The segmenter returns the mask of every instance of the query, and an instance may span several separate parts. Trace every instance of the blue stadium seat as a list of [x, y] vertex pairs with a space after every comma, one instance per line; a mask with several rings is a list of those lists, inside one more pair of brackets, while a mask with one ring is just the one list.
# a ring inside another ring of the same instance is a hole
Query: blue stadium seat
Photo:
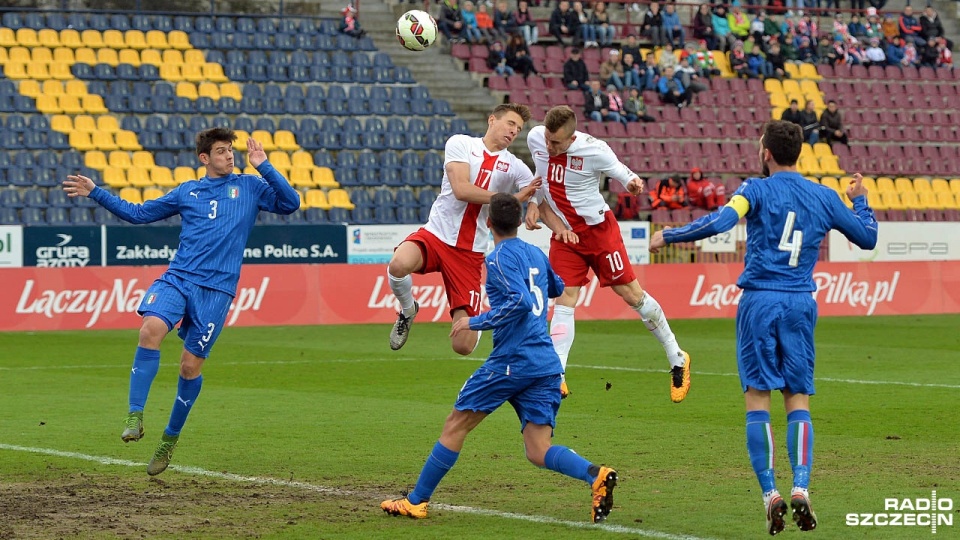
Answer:
[[357, 179], [356, 169], [336, 168], [335, 171], [335, 177], [338, 183], [343, 187], [356, 187], [360, 185]]
[[248, 116], [240, 116], [235, 119], [233, 127], [234, 129], [246, 131], [247, 133], [251, 133], [255, 130], [253, 119]]
[[471, 131], [466, 121], [462, 119], [456, 118], [450, 121], [449, 132], [451, 134], [471, 134]]
[[343, 128], [342, 124], [339, 119], [332, 117], [326, 117], [322, 120], [320, 129], [323, 131], [333, 131], [338, 132], [342, 130]]
[[264, 225], [276, 225], [283, 224], [282, 218], [277, 214], [270, 212], [260, 212], [257, 217], [257, 224]]
[[357, 41], [355, 38], [342, 34], [338, 34], [335, 39], [336, 46], [338, 50], [343, 51], [354, 51], [358, 50]]
[[233, 98], [229, 97], [221, 97], [218, 103], [219, 103], [220, 112], [224, 114], [240, 114], [242, 110], [240, 103]]
[[384, 135], [384, 145], [387, 149], [399, 151], [410, 148], [406, 134], [402, 133], [387, 131]]
[[402, 188], [397, 190], [396, 189], [394, 204], [399, 207], [403, 206], [410, 207], [418, 207], [419, 203], [416, 198], [412, 190], [407, 188]]
[[332, 36], [328, 35], [317, 35], [314, 39], [315, 43], [315, 47], [320, 50], [327, 51], [338, 51], [337, 45], [335, 41]]
[[356, 169], [358, 165], [358, 161], [357, 154], [353, 152], [338, 152], [337, 157], [337, 168], [347, 168]]
[[214, 49], [221, 50], [228, 50], [232, 46], [229, 32], [216, 31], [209, 34], [209, 46]]
[[236, 19], [235, 26], [237, 32], [242, 33], [253, 34], [257, 33], [257, 27], [255, 23], [252, 18], [246, 17], [240, 17]]
[[401, 173], [401, 169], [392, 167], [389, 168], [385, 167], [380, 169], [380, 180], [381, 184], [390, 187], [401, 187], [405, 185]]
[[198, 16], [193, 19], [193, 23], [194, 31], [198, 33], [203, 33], [208, 34], [215, 31], [214, 23], [212, 18], [205, 16]]
[[52, 225], [64, 225], [69, 223], [69, 216], [66, 208], [52, 207], [48, 207], [45, 213], [46, 223]]
[[286, 109], [282, 98], [269, 97], [263, 100], [263, 113], [274, 115], [285, 114]]
[[403, 224], [414, 224], [421, 223], [418, 207], [398, 207], [396, 210], [396, 214], [397, 222]]
[[[216, 50], [208, 50], [205, 54], [205, 61], [212, 63], [218, 63], [222, 65], [226, 64], [226, 61], [223, 52]], [[194, 47], [199, 48], [198, 45]]]
[[310, 58], [306, 52], [302, 50], [296, 50], [291, 53], [290, 61], [290, 65], [299, 66], [309, 66], [313, 63]]
[[271, 36], [263, 34], [254, 34], [253, 37], [251, 46], [256, 49], [264, 50], [268, 50], [273, 48], [273, 44], [271, 41]]
[[358, 224], [365, 225], [379, 223], [374, 213], [374, 208], [369, 206], [356, 206], [351, 212], [351, 222]]
[[261, 34], [273, 34], [278, 31], [276, 22], [270, 18], [262, 18], [257, 21], [257, 32]]
[[267, 73], [267, 66], [261, 65], [248, 64], [244, 69], [245, 76], [245, 80], [256, 82], [267, 82], [269, 79]]
[[25, 170], [28, 169], [32, 169], [35, 165], [35, 161], [32, 153], [26, 152], [20, 152], [15, 155], [13, 164], [17, 168]]
[[400, 170], [400, 178], [402, 185], [413, 187], [420, 187], [426, 185], [422, 177], [421, 171], [419, 168], [403, 167]]
[[326, 98], [325, 92], [323, 87], [319, 85], [307, 85], [306, 90], [306, 99], [311, 100], [325, 100]]
[[82, 63], [75, 63], [71, 68], [71, 72], [76, 78], [81, 79], [92, 79], [94, 76], [93, 69], [90, 65]]
[[69, 151], [61, 154], [61, 158], [60, 160], [61, 166], [65, 167], [69, 169], [76, 170], [83, 165], [83, 157], [78, 151]]
[[209, 44], [210, 42], [209, 35], [201, 33], [195, 31], [190, 33], [189, 40], [192, 46], [197, 49], [204, 50], [211, 48]]
[[232, 34], [236, 32], [235, 20], [234, 18], [225, 16], [221, 16], [216, 18], [215, 25], [217, 32], [223, 32]]
[[21, 191], [16, 189], [4, 189], [0, 191], [0, 207], [9, 208], [20, 208], [24, 206], [22, 199]]
[[372, 74], [371, 76], [374, 83], [379, 84], [393, 84], [397, 82], [394, 72], [394, 68], [388, 67], [376, 66], [372, 68]]
[[278, 33], [273, 36], [274, 40], [274, 47], [286, 51], [290, 51], [298, 49], [298, 44], [294, 34]]
[[166, 151], [159, 151], [154, 154], [155, 163], [158, 167], [162, 167], [172, 169], [176, 168], [177, 164], [176, 157], [172, 152]]
[[46, 22], [45, 26], [54, 30], [58, 31], [58, 32], [67, 28], [67, 21], [65, 17], [61, 13], [57, 12], [48, 12], [46, 15]]
[[351, 77], [354, 82], [364, 84], [371, 84], [376, 82], [371, 67], [353, 67], [351, 70]]
[[23, 145], [20, 136], [16, 133], [4, 131], [0, 131], [0, 146], [6, 150], [17, 149], [22, 149]]
[[45, 222], [43, 210], [40, 208], [23, 208], [20, 212], [20, 219], [22, 224], [29, 226], [45, 225], [49, 223]]
[[446, 100], [440, 99], [434, 99], [432, 102], [433, 109], [433, 113], [438, 115], [445, 116], [455, 116], [455, 114]]
[[400, 163], [401, 167], [408, 168], [415, 168], [419, 169], [422, 165], [421, 159], [419, 153], [412, 151], [404, 151], [400, 156]]
[[203, 114], [215, 114], [220, 112], [220, 107], [211, 97], [202, 96], [197, 99], [195, 104], [197, 112]]
[[192, 33], [194, 30], [194, 23], [192, 17], [184, 16], [176, 16], [173, 20], [173, 29], [185, 32], [188, 34]]
[[339, 66], [348, 67], [352, 67], [353, 63], [350, 55], [349, 55], [341, 49], [342, 50], [337, 50], [330, 54], [331, 65], [335, 67]]
[[317, 132], [317, 144], [316, 148], [323, 148], [331, 150], [338, 150], [343, 148], [340, 139], [340, 134], [336, 132], [325, 131]]
[[[288, 18], [282, 18], [278, 21], [277, 28], [277, 33], [298, 34], [301, 30], [301, 26], [300, 21]], [[314, 28], [308, 24], [308, 27], [304, 29], [304, 32], [314, 33]]]
[[410, 108], [413, 115], [420, 116], [430, 116], [434, 114], [432, 106], [432, 100], [424, 100], [412, 99], [410, 103]]
[[373, 56], [372, 66], [377, 67], [385, 67], [389, 68], [394, 66], [392, 60], [388, 54], [381, 52], [376, 52]]
[[[226, 52], [226, 64], [245, 64], [248, 62], [247, 55], [245, 51], [233, 49]], [[252, 51], [250, 60], [249, 63], [265, 63], [266, 59], [259, 51]], [[252, 54], [254, 52], [260, 53], [256, 55]], [[247, 91], [245, 87], [243, 91]]]
[[[337, 165], [332, 155], [328, 152], [324, 150], [319, 150], [313, 154], [314, 164], [318, 167], [322, 167], [333, 168]], [[302, 121], [301, 124], [302, 127]]]
[[380, 179], [377, 173], [377, 169], [365, 167], [361, 167], [357, 169], [357, 181], [361, 186], [368, 187], [376, 187], [380, 185]]
[[67, 19], [67, 23], [68, 27], [81, 32], [89, 28], [87, 23], [87, 19], [85, 15], [81, 13], [71, 13]]
[[15, 12], [7, 12], [3, 14], [2, 20], [3, 26], [7, 27], [14, 30], [18, 29], [23, 27], [23, 22], [20, 14]]
[[360, 137], [362, 148], [368, 149], [376, 151], [383, 150], [386, 148], [383, 134], [379, 132], [365, 131], [360, 133]]
[[268, 117], [261, 117], [256, 120], [255, 127], [254, 125], [255, 130], [261, 130], [271, 132], [271, 133], [277, 131], [276, 125], [273, 119]]
[[75, 206], [73, 202], [62, 189], [49, 189], [47, 199], [49, 206], [57, 207], [70, 208]]
[[445, 148], [445, 145], [448, 138], [445, 134], [439, 133], [429, 132], [427, 135], [427, 147], [437, 150], [441, 150]]
[[99, 206], [93, 209], [93, 219], [95, 223], [100, 224], [111, 225], [122, 224], [121, 220], [104, 208]]
[[334, 66], [330, 68], [330, 76], [334, 82], [341, 83], [352, 83], [354, 82], [351, 68], [344, 66]]
[[232, 35], [232, 46], [237, 48], [244, 49], [254, 49], [254, 40], [255, 36], [253, 34], [237, 33]]
[[374, 206], [395, 206], [394, 195], [392, 191], [388, 189], [378, 189], [374, 192], [373, 201]]
[[434, 168], [443, 169], [443, 159], [439, 153], [431, 152], [423, 155], [422, 163], [424, 168]]
[[374, 209], [374, 219], [376, 223], [385, 224], [394, 224], [398, 223], [396, 211], [395, 207], [377, 206]]
[[128, 16], [124, 14], [113, 14], [110, 18], [110, 22], [109, 24], [110, 28], [124, 32], [131, 29], [130, 20]]
[[141, 80], [148, 81], [155, 81], [161, 79], [158, 67], [154, 65], [150, 64], [142, 64], [138, 69]]
[[349, 223], [351, 220], [350, 212], [344, 208], [333, 208], [327, 212], [327, 217], [330, 223]]
[[6, 129], [13, 132], [18, 134], [22, 134], [27, 128], [27, 124], [26, 120], [23, 115], [18, 114], [14, 114], [9, 116], [6, 123]]
[[152, 22], [154, 29], [163, 32], [167, 33], [173, 30], [173, 26], [171, 18], [168, 16], [155, 16], [152, 20]]
[[418, 202], [420, 206], [431, 206], [437, 197], [436, 192], [429, 188], [425, 188], [420, 190], [417, 196]]
[[415, 84], [416, 82], [412, 74], [408, 68], [402, 66], [394, 68], [394, 74], [397, 82], [404, 84]]
[[79, 225], [90, 225], [94, 224], [91, 211], [87, 208], [79, 207], [75, 206], [67, 209], [69, 223]]
[[150, 19], [147, 15], [139, 14], [134, 14], [131, 19], [131, 28], [145, 32], [155, 29]]
[[113, 67], [107, 64], [98, 64], [94, 66], [93, 73], [94, 77], [101, 80], [110, 81], [117, 79], [116, 73]]
[[357, 168], [370, 168], [375, 169], [380, 166], [379, 160], [377, 154], [372, 152], [360, 152], [357, 158]]
[[19, 218], [17, 209], [5, 207], [0, 207], [0, 225], [15, 225], [20, 223], [20, 218]]
[[55, 169], [60, 166], [57, 155], [53, 153], [44, 152], [42, 153], [38, 153], [35, 159], [36, 165], [37, 167], [49, 169]]
[[312, 53], [311, 65], [315, 65], [329, 67], [333, 65], [329, 55], [326, 52], [317, 50]]
[[31, 150], [40, 150], [45, 148], [48, 146], [47, 141], [47, 131], [41, 132], [29, 130], [23, 133], [23, 144], [26, 149]]
[[320, 208], [308, 208], [304, 213], [304, 218], [307, 223], [316, 224], [329, 223], [326, 211]]
[[[113, 113], [130, 112], [131, 108], [129, 104], [129, 100], [127, 96], [109, 95], [104, 98], [104, 103], [106, 108]], [[146, 107], [146, 100], [142, 100], [142, 103], [137, 103]]]
[[47, 199], [46, 195], [42, 189], [31, 187], [23, 190], [21, 199], [23, 207], [29, 207], [42, 208], [47, 206]]

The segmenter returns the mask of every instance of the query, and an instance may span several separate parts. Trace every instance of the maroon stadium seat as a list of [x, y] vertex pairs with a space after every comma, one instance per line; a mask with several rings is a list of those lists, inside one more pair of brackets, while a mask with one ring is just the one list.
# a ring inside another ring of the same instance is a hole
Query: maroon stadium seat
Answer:
[[470, 45], [456, 43], [451, 45], [451, 55], [456, 58], [463, 60], [467, 60], [471, 58], [470, 51]]

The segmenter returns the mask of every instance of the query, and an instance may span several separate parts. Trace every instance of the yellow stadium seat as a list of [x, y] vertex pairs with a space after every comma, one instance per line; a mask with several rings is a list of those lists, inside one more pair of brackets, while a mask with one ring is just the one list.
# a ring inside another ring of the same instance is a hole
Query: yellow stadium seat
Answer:
[[67, 81], [73, 79], [73, 75], [70, 70], [70, 64], [62, 62], [51, 62], [49, 65], [49, 75], [54, 79], [62, 81]]
[[97, 50], [97, 59], [98, 63], [105, 64], [115, 67], [119, 64], [119, 62], [117, 50], [109, 48], [102, 48]]
[[913, 184], [909, 178], [899, 177], [894, 180], [895, 189], [902, 195], [904, 193], [915, 193], [914, 189]]
[[237, 138], [234, 142], [233, 147], [235, 149], [245, 153], [247, 150], [247, 141], [250, 137], [250, 134], [243, 130], [233, 130]]
[[823, 142], [819, 142], [812, 146], [813, 153], [816, 157], [820, 158], [824, 156], [834, 156], [831, 148], [829, 144]]
[[868, 202], [869, 206], [875, 210], [887, 210], [888, 208], [882, 198], [880, 194], [872, 192], [868, 192]]
[[146, 32], [146, 40], [149, 47], [162, 50], [170, 48], [169, 44], [167, 40], [166, 33], [158, 30], [150, 30]]
[[46, 95], [51, 95], [56, 96], [63, 95], [65, 92], [63, 83], [59, 81], [53, 80], [47, 80], [42, 83], [41, 92]]
[[0, 47], [7, 48], [14, 47], [18, 45], [18, 44], [14, 30], [6, 27], [0, 27]]
[[109, 152], [108, 157], [108, 166], [125, 170], [129, 169], [133, 166], [131, 157], [129, 152], [117, 150]]
[[[879, 193], [876, 183], [875, 179], [872, 177], [864, 176], [862, 179], [862, 185], [871, 193]], [[841, 184], [845, 190], [849, 182], [853, 181], [853, 177], [848, 176], [841, 178]]]
[[[254, 167], [249, 164], [243, 169], [242, 174], [254, 175], [255, 176], [260, 176], [260, 174], [258, 170]], [[279, 173], [279, 168], [278, 171]]]
[[63, 63], [70, 65], [74, 64], [75, 60], [74, 49], [66, 47], [59, 47], [53, 50], [53, 56], [54, 62], [58, 62]]
[[129, 187], [129, 183], [127, 182], [125, 170], [113, 167], [106, 167], [103, 172], [103, 179], [104, 183], [111, 187], [118, 189]]
[[145, 169], [137, 167], [132, 167], [127, 170], [127, 180], [131, 186], [138, 187], [147, 187], [153, 185], [150, 179], [149, 172]]
[[280, 169], [290, 169], [292, 165], [289, 154], [282, 151], [271, 151], [268, 155], [268, 159], [275, 168]]
[[73, 79], [65, 82], [65, 94], [72, 95], [80, 97], [87, 94], [87, 90], [86, 83], [80, 80]]
[[805, 79], [817, 80], [821, 80], [822, 76], [818, 73], [815, 65], [807, 63], [802, 63], [804, 64], [800, 64], [800, 78]]
[[7, 49], [3, 47], [0, 47], [0, 64], [6, 64], [9, 60]]
[[96, 94], [89, 94], [82, 96], [82, 105], [84, 111], [90, 114], [108, 114], [109, 110], [105, 107], [102, 96]]
[[114, 29], [108, 29], [103, 32], [102, 37], [104, 46], [115, 50], [119, 50], [127, 48], [123, 34], [121, 31]]
[[823, 172], [817, 159], [811, 155], [807, 157], [801, 157], [798, 162], [798, 171], [804, 175], [808, 174], [816, 176], [821, 176]]
[[181, 73], [181, 66], [179, 65], [162, 64], [159, 68], [161, 78], [171, 82], [178, 82], [184, 79]]
[[84, 162], [85, 166], [100, 171], [104, 171], [108, 166], [108, 162], [106, 156], [103, 152], [94, 150], [95, 151], [89, 151], [84, 154]]
[[185, 63], [182, 52], [178, 50], [170, 49], [166, 49], [161, 52], [162, 61], [166, 64], [170, 64], [181, 65]]
[[68, 29], [61, 30], [59, 36], [61, 45], [73, 49], [84, 47], [80, 34], [77, 30], [68, 28]]
[[886, 192], [890, 192], [895, 193], [897, 192], [893, 179], [886, 177], [877, 177], [876, 182], [878, 191], [882, 193]]
[[912, 191], [908, 192], [900, 192], [900, 198], [901, 202], [905, 208], [910, 209], [922, 209], [923, 207], [920, 203], [920, 201], [918, 196], [915, 192]]
[[91, 134], [98, 131], [96, 121], [91, 115], [76, 115], [74, 119], [74, 130]]
[[176, 88], [176, 95], [179, 97], [185, 97], [192, 100], [196, 100], [198, 96], [196, 87], [193, 83], [189, 82], [182, 81], [177, 83]]
[[261, 144], [266, 152], [271, 152], [277, 149], [277, 147], [270, 132], [263, 130], [255, 130], [249, 135]]
[[933, 191], [930, 179], [920, 177], [922, 178], [915, 178], [913, 181], [913, 190], [919, 194], [924, 193], [932, 193]]
[[354, 210], [355, 206], [350, 200], [348, 192], [342, 189], [331, 189], [327, 194], [329, 203], [333, 207], [344, 208], [350, 210]]
[[120, 191], [119, 196], [123, 199], [129, 202], [136, 204], [142, 204], [143, 200], [141, 192], [139, 189], [131, 187], [123, 187]]
[[150, 169], [150, 178], [152, 183], [157, 186], [164, 187], [172, 187], [176, 186], [176, 182], [174, 180], [172, 172], [169, 168], [163, 167], [154, 167]]
[[26, 64], [21, 62], [9, 62], [4, 65], [4, 74], [8, 79], [15, 80], [21, 80], [30, 78], [27, 72]]
[[296, 142], [295, 136], [292, 132], [285, 130], [278, 130], [274, 135], [274, 142], [278, 149], [290, 152], [300, 150], [300, 146]]
[[141, 151], [143, 148], [138, 141], [136, 133], [132, 131], [122, 129], [116, 132], [115, 137], [118, 146], [121, 150], [130, 151]]
[[65, 94], [58, 97], [58, 101], [61, 109], [64, 114], [82, 114], [86, 111], [82, 106], [79, 97]]
[[199, 82], [207, 80], [203, 74], [202, 66], [197, 64], [183, 64], [180, 68], [182, 78], [188, 81], [195, 82]]
[[289, 182], [296, 187], [307, 187], [305, 188], [315, 187], [315, 183], [312, 174], [312, 168], [293, 167], [290, 171]]
[[304, 199], [306, 207], [313, 208], [320, 208], [327, 211], [333, 207], [327, 199], [326, 193], [319, 189], [307, 189]]
[[298, 168], [304, 168], [312, 170], [315, 166], [312, 155], [308, 152], [301, 150], [299, 150], [292, 153], [291, 158], [292, 166]]
[[819, 167], [824, 174], [839, 175], [845, 174], [844, 170], [840, 168], [837, 157], [832, 155], [827, 156], [823, 156], [819, 158]]
[[938, 193], [942, 192], [946, 193], [950, 193], [949, 184], [947, 180], [942, 178], [935, 178], [931, 180], [931, 188], [933, 192]]
[[216, 63], [206, 63], [202, 65], [202, 73], [205, 79], [211, 82], [220, 83], [225, 83], [230, 80], [224, 74], [222, 66]]
[[[290, 177], [290, 168], [280, 167], [275, 167], [276, 170], [286, 179], [288, 183], [291, 183], [289, 179]], [[259, 172], [255, 173], [259, 176], [260, 174]]]
[[25, 64], [32, 61], [31, 55], [29, 49], [19, 46], [8, 49], [8, 62], [24, 63]]
[[167, 33], [168, 44], [173, 48], [183, 50], [192, 49], [192, 45], [190, 42], [189, 37], [184, 31], [178, 30], [174, 30]]
[[216, 83], [208, 82], [201, 82], [198, 87], [197, 91], [198, 97], [208, 97], [214, 100], [219, 100], [221, 95], [219, 88]]
[[68, 133], [74, 130], [72, 117], [61, 114], [57, 114], [52, 116], [50, 121], [52, 129], [61, 133]]
[[789, 102], [786, 95], [782, 93], [770, 93], [769, 96], [769, 102], [771, 107], [775, 109], [787, 109], [789, 106]]
[[148, 45], [144, 33], [140, 30], [131, 29], [124, 32], [124, 39], [126, 47], [138, 50], [148, 49]]
[[76, 63], [87, 64], [93, 67], [97, 62], [96, 52], [92, 49], [88, 47], [82, 47], [75, 50], [74, 54]]
[[801, 146], [801, 152], [798, 158], [814, 157], [814, 153], [812, 147], [809, 143], [804, 142]]
[[205, 177], [206, 175], [206, 168], [203, 166], [201, 166], [196, 169], [196, 179], [201, 179]]
[[764, 88], [766, 92], [773, 94], [777, 93], [781, 94], [785, 93], [782, 83], [777, 79], [773, 78], [769, 78], [764, 81]]
[[40, 44], [36, 30], [30, 28], [24, 27], [16, 30], [16, 39], [18, 44], [24, 47], [31, 48], [40, 46]]
[[225, 83], [221, 83], [219, 86], [220, 94], [223, 97], [230, 97], [234, 99], [238, 102], [242, 100], [242, 93], [238, 84], [236, 83], [229, 82]]
[[893, 210], [904, 210], [905, 208], [903, 204], [901, 203], [899, 194], [892, 192], [881, 192], [880, 196], [882, 200], [888, 209]]
[[812, 80], [799, 80], [799, 86], [800, 92], [805, 95], [812, 94], [820, 94], [821, 92], [816, 82]]
[[824, 176], [820, 178], [820, 184], [830, 188], [837, 192], [841, 191], [840, 183], [836, 177], [830, 176]]
[[152, 152], [142, 151], [134, 151], [131, 160], [131, 165], [149, 170], [156, 167]]
[[803, 94], [803, 92], [801, 91], [799, 83], [795, 80], [790, 79], [786, 79], [781, 82], [783, 93], [788, 94]]
[[141, 65], [140, 54], [138, 50], [126, 48], [119, 50], [118, 57], [119, 63], [129, 64], [135, 67], [139, 67]]
[[156, 50], [152, 49], [145, 49], [140, 52], [141, 64], [150, 64], [159, 67], [164, 64], [160, 52]]
[[183, 62], [187, 64], [192, 64], [201, 65], [206, 63], [205, 57], [203, 52], [197, 49], [191, 49], [183, 50]]
[[960, 194], [960, 178], [952, 178], [949, 182], [950, 190], [954, 195]]
[[178, 184], [188, 181], [195, 180], [197, 179], [197, 171], [191, 167], [179, 166], [174, 169], [174, 181]]
[[97, 130], [110, 133], [116, 133], [121, 130], [115, 116], [108, 115], [104, 115], [97, 117], [96, 122]]
[[81, 40], [85, 47], [96, 49], [104, 47], [102, 35], [99, 30], [91, 29], [86, 29], [81, 32]]
[[119, 146], [117, 145], [113, 135], [108, 133], [93, 132], [91, 139], [93, 144], [96, 148], [105, 152], [110, 152], [119, 150]]
[[30, 58], [32, 62], [39, 63], [46, 63], [48, 64], [53, 61], [52, 49], [42, 46], [38, 46], [30, 49]]
[[938, 202], [943, 208], [948, 209], [960, 209], [960, 202], [957, 197], [954, 196], [954, 194], [946, 192], [937, 192], [937, 196]]
[[[164, 195], [164, 191], [156, 187], [146, 187], [143, 191], [143, 200], [145, 201], [158, 199]], [[166, 169], [168, 172], [170, 170]]]
[[28, 79], [22, 81], [19, 85], [19, 90], [20, 94], [28, 97], [35, 98], [43, 94], [41, 83], [35, 80]]
[[945, 208], [939, 201], [937, 195], [931, 191], [926, 191], [918, 193], [919, 203], [922, 208], [941, 210]]
[[784, 65], [784, 70], [791, 78], [795, 79], [799, 78], [800, 73], [799, 72], [799, 67], [795, 64], [791, 62], [786, 62]]
[[26, 65], [28, 77], [38, 80], [45, 80], [51, 78], [48, 69], [48, 64], [42, 63], [31, 62]]
[[325, 167], [318, 167], [313, 169], [313, 178], [316, 185], [320, 187], [335, 188], [340, 188], [339, 184], [335, 179], [334, 173], [332, 169]]

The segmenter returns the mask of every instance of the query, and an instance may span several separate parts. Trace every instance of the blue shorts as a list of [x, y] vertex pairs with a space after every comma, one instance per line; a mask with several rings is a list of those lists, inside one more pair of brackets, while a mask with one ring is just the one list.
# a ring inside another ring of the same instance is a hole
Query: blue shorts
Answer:
[[759, 390], [785, 390], [792, 393], [814, 395], [814, 369], [815, 359], [814, 330], [817, 319], [817, 304], [810, 293], [794, 293], [771, 291], [755, 291], [745, 290], [740, 300], [736, 320], [737, 330], [738, 368], [743, 391], [750, 387]]
[[145, 294], [138, 308], [138, 313], [144, 316], [155, 316], [165, 321], [169, 331], [182, 319], [178, 334], [184, 342], [184, 349], [200, 358], [207, 358], [224, 325], [228, 311], [233, 299], [228, 293], [199, 286], [176, 276], [165, 273], [152, 284]]
[[561, 401], [560, 387], [561, 381], [561, 374], [527, 378], [507, 376], [490, 370], [481, 365], [470, 377], [461, 389], [454, 407], [456, 410], [492, 413], [504, 403], [509, 402], [515, 410], [521, 422], [521, 433], [528, 422], [539, 425], [548, 425], [555, 429], [557, 415]]

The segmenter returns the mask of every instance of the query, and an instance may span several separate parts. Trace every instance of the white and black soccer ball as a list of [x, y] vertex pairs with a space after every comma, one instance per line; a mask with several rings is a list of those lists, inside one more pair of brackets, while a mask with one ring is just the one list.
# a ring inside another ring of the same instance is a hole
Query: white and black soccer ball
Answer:
[[438, 31], [437, 23], [429, 13], [421, 10], [410, 10], [405, 13], [399, 18], [396, 28], [396, 35], [402, 46], [411, 51], [421, 51], [433, 44], [437, 37]]

